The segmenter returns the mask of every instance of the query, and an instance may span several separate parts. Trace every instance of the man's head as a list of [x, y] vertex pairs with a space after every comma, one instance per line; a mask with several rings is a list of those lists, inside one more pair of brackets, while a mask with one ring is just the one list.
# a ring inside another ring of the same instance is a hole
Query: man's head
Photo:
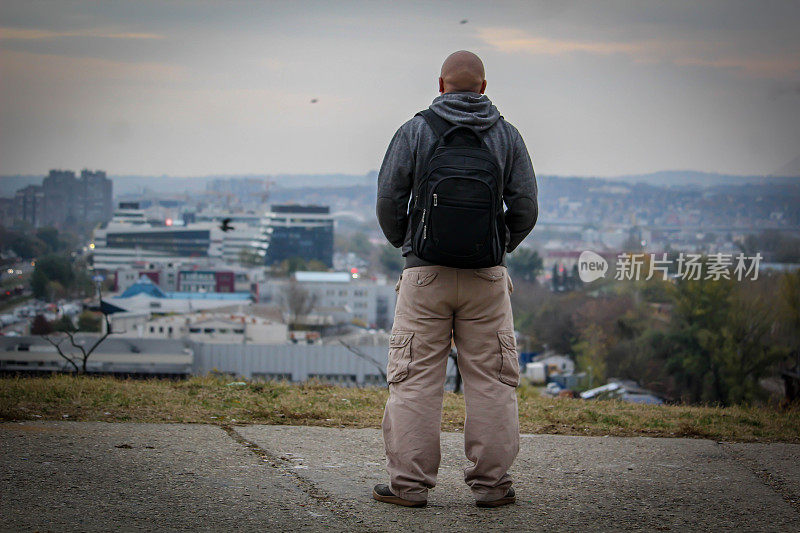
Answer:
[[485, 72], [483, 64], [480, 58], [472, 52], [462, 50], [454, 53], [447, 57], [442, 66], [439, 81], [439, 93], [460, 92], [473, 92], [483, 94], [486, 87]]

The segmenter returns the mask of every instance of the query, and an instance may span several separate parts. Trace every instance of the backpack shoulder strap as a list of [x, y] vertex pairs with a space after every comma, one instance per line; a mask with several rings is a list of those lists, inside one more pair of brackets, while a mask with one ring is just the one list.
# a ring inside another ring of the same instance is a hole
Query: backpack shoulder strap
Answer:
[[421, 116], [422, 116], [438, 137], [441, 138], [453, 125], [428, 108], [415, 114]]

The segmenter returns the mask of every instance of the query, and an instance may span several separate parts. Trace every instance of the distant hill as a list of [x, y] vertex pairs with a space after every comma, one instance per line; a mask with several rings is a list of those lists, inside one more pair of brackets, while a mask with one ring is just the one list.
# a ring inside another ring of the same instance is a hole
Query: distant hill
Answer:
[[[373, 185], [377, 178], [377, 171], [373, 170], [365, 174], [345, 174], [341, 173], [321, 174], [254, 174], [198, 176], [194, 177], [172, 176], [111, 175], [114, 185], [114, 196], [140, 193], [147, 189], [166, 194], [176, 194], [204, 190], [209, 182], [219, 179], [268, 179], [274, 182], [274, 191], [304, 188], [335, 188], [369, 185]], [[575, 178], [622, 182], [630, 184], [641, 183], [659, 187], [678, 187], [705, 188], [727, 184], [743, 185], [752, 184], [760, 184], [800, 180], [800, 157], [797, 157], [775, 173], [768, 176], [746, 176], [683, 170], [669, 170], [650, 173], [598, 178], [583, 176], [540, 175], [539, 178]], [[32, 184], [40, 184], [44, 176], [20, 175], [13, 176], [0, 176], [0, 196], [7, 197], [13, 196], [16, 190]]]
[[752, 175], [748, 176], [712, 173], [687, 170], [671, 170], [667, 171], [661, 171], [645, 174], [628, 175], [606, 178], [605, 179], [630, 183], [645, 183], [651, 185], [663, 187], [683, 187], [690, 186], [704, 188], [718, 185], [729, 184], [741, 185], [750, 184], [761, 184], [786, 179], [797, 179], [798, 174], [774, 174], [770, 176], [764, 176]]
[[276, 189], [291, 189], [305, 187], [344, 187], [358, 185], [363, 185], [375, 180], [377, 172], [373, 171], [366, 175], [346, 174], [337, 173], [333, 174], [280, 174], [276, 175], [260, 174], [228, 175], [215, 175], [195, 177], [180, 177], [162, 176], [158, 177], [144, 176], [113, 176], [115, 195], [138, 193], [146, 189], [155, 190], [166, 193], [177, 193], [204, 190], [209, 183], [215, 180], [236, 179], [260, 179], [273, 181]]
[[800, 176], [800, 155], [790, 161], [785, 165], [773, 173], [772, 176]]

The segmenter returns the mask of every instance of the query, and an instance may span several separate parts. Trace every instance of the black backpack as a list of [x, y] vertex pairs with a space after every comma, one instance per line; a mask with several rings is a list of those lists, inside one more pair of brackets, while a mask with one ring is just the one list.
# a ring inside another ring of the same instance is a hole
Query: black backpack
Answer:
[[425, 171], [416, 184], [411, 215], [412, 234], [412, 251], [417, 257], [435, 264], [459, 268], [484, 268], [501, 264], [505, 239], [505, 229], [502, 199], [502, 175], [497, 161], [477, 131], [465, 125], [453, 125], [428, 109], [416, 114], [423, 117], [437, 135], [438, 140], [425, 167]]

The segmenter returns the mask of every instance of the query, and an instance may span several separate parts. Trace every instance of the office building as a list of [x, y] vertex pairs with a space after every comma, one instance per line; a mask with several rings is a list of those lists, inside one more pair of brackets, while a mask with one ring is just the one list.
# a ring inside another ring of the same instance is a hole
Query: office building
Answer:
[[30, 185], [22, 189], [17, 190], [15, 197], [15, 215], [14, 219], [22, 221], [36, 228], [40, 227], [44, 225], [43, 215], [44, 211], [44, 193], [41, 186], [35, 185]]
[[[108, 224], [97, 229], [94, 234], [94, 266], [99, 269], [114, 270], [137, 263], [184, 263], [188, 261], [207, 262], [221, 262], [231, 265], [238, 264], [246, 255], [247, 264], [263, 264], [269, 244], [271, 229], [268, 225], [268, 218], [255, 214], [193, 213], [190, 218], [197, 221], [185, 224], [175, 223], [171, 219], [161, 220], [149, 219], [145, 211], [138, 208], [135, 203], [124, 203], [115, 211], [113, 219]], [[225, 219], [229, 219], [226, 232], [221, 226]]]
[[90, 171], [85, 169], [81, 171], [80, 188], [80, 214], [84, 223], [92, 225], [109, 221], [112, 217], [113, 213], [113, 188], [112, 181], [106, 177], [106, 171]]
[[51, 226], [72, 231], [84, 229], [110, 220], [112, 216], [112, 182], [106, 176], [104, 171], [91, 171], [84, 169], [80, 178], [76, 178], [75, 172], [66, 170], [51, 170], [40, 186], [32, 185], [18, 190], [15, 195], [15, 211], [13, 219], [23, 221], [35, 227]]
[[222, 259], [226, 262], [231, 264], [240, 262], [243, 258], [253, 264], [264, 264], [272, 230], [269, 224], [269, 218], [257, 213], [232, 213], [224, 211], [202, 211], [195, 213], [184, 213], [184, 220], [189, 219], [196, 223], [206, 222], [221, 226], [224, 221], [228, 220], [227, 231], [223, 231], [222, 252]]
[[50, 170], [48, 176], [44, 178], [42, 185], [44, 200], [43, 225], [57, 227], [74, 227], [82, 221], [78, 213], [79, 194], [83, 192], [73, 171], [63, 170]]
[[222, 232], [214, 223], [194, 224], [187, 226], [174, 226], [170, 220], [160, 221], [149, 221], [144, 212], [134, 203], [120, 204], [111, 221], [95, 230], [93, 236], [93, 264], [96, 269], [111, 271], [138, 263], [160, 263], [179, 262], [188, 258], [200, 259], [221, 257], [222, 241]]
[[278, 264], [285, 260], [297, 257], [307, 261], [316, 260], [331, 268], [333, 263], [334, 223], [329, 206], [299, 205], [289, 204], [287, 205], [273, 205], [269, 214], [269, 224], [272, 229], [270, 242], [266, 257], [266, 261], [268, 265]]

